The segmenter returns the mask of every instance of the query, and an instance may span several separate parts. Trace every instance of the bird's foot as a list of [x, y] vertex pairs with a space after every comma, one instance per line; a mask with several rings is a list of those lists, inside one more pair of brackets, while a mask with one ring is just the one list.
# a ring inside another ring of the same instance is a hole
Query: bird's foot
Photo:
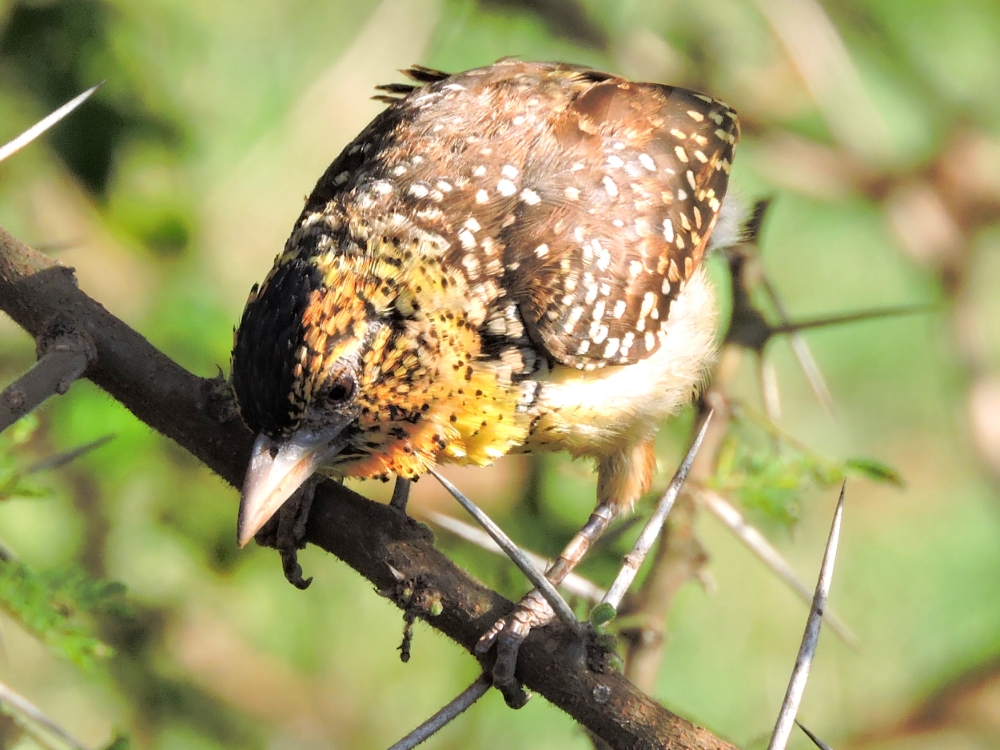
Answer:
[[305, 547], [305, 530], [316, 488], [321, 478], [315, 476], [305, 482], [279, 509], [254, 537], [259, 545], [277, 549], [281, 557], [283, 571], [287, 581], [300, 590], [308, 588], [312, 581], [312, 577], [304, 578], [302, 569], [297, 559], [297, 552]]
[[533, 628], [547, 625], [555, 619], [555, 613], [543, 596], [537, 590], [533, 590], [524, 597], [510, 614], [498, 620], [480, 639], [476, 646], [476, 653], [481, 655], [486, 653], [495, 643], [497, 647], [497, 657], [493, 670], [493, 684], [503, 695], [508, 706], [515, 709], [523, 707], [530, 697], [516, 678], [515, 673], [520, 646]]
[[236, 403], [232, 386], [229, 380], [225, 377], [220, 369], [218, 374], [212, 378], [202, 380], [202, 403], [207, 413], [221, 425], [239, 419], [239, 411]]
[[402, 477], [397, 476], [390, 502], [390, 507], [394, 508], [405, 515], [411, 487], [412, 481]]

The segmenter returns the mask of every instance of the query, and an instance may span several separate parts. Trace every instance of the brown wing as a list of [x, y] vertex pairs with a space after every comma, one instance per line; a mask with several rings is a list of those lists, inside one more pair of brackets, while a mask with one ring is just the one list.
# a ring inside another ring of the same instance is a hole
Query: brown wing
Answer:
[[[306, 204], [301, 221], [317, 211], [345, 217], [341, 230], [356, 232], [373, 224], [372, 218], [399, 217], [443, 239], [448, 249], [441, 263], [466, 275], [471, 307], [486, 312], [484, 334], [497, 337], [496, 350], [511, 336], [502, 319], [522, 317], [539, 352], [570, 366], [587, 369], [639, 361], [658, 349], [671, 303], [699, 263], [725, 193], [738, 127], [735, 114], [722, 103], [683, 89], [628, 81], [608, 74], [567, 65], [504, 60], [492, 66], [450, 76], [417, 68], [406, 73], [423, 86], [391, 86], [382, 90], [395, 101], [362, 132], [329, 167]], [[315, 241], [306, 226], [297, 242]], [[345, 251], [355, 245], [337, 240]]]
[[551, 130], [535, 144], [526, 163], [516, 215], [506, 233], [508, 288], [519, 302], [530, 329], [557, 361], [582, 369], [637, 362], [658, 349], [671, 302], [699, 264], [725, 194], [738, 131], [736, 114], [722, 103], [687, 90], [614, 78], [590, 82], [581, 74], [575, 84], [581, 91], [553, 121]]

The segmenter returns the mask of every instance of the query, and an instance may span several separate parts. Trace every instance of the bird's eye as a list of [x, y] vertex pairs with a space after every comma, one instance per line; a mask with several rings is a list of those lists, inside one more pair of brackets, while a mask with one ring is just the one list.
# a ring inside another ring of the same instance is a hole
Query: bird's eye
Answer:
[[355, 394], [357, 383], [353, 374], [347, 371], [344, 371], [336, 376], [331, 387], [328, 392], [326, 397], [328, 402], [335, 405], [342, 404], [352, 399]]

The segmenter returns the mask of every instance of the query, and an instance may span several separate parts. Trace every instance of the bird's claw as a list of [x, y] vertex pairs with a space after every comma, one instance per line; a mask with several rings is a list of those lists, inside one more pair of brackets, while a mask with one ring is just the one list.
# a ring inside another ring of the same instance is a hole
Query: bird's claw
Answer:
[[312, 581], [312, 577], [304, 578], [302, 569], [297, 559], [297, 552], [305, 547], [305, 530], [319, 478], [314, 477], [303, 484], [296, 492], [275, 514], [272, 519], [254, 536], [259, 545], [276, 548], [281, 556], [283, 572], [287, 581], [300, 590], [308, 588]]
[[555, 619], [555, 614], [549, 604], [536, 589], [528, 593], [510, 614], [500, 619], [483, 634], [475, 648], [477, 654], [483, 655], [496, 644], [497, 656], [493, 671], [493, 684], [503, 695], [508, 706], [515, 709], [523, 707], [530, 697], [516, 677], [515, 673], [520, 646], [533, 628], [547, 625]]

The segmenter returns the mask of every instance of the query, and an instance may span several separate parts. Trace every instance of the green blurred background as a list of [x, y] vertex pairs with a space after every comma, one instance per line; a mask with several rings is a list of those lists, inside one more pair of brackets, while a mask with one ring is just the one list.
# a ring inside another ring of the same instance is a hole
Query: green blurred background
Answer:
[[[0, 0], [0, 143], [83, 89], [105, 79], [99, 94], [42, 141], [0, 165], [0, 225], [77, 269], [81, 287], [182, 364], [206, 378], [228, 368], [231, 333], [251, 284], [265, 274], [316, 179], [345, 144], [381, 109], [371, 92], [412, 62], [459, 71], [509, 55], [589, 64], [632, 77], [703, 89], [735, 106], [744, 122], [732, 188], [746, 201], [775, 198], [762, 238], [763, 263], [795, 319], [912, 302], [932, 302], [934, 313], [810, 332], [807, 337], [835, 395], [835, 419], [817, 404], [785, 341], [767, 350], [781, 383], [783, 429], [831, 460], [867, 455], [900, 471], [906, 488], [851, 481], [841, 555], [830, 601], [862, 639], [857, 651], [825, 632], [800, 718], [835, 748], [1000, 748], [1000, 181], [1000, 5], [994, 0], [726, 0], [480, 0], [288, 1], [102, 0]], [[343, 564], [310, 548], [301, 559], [314, 584], [303, 594], [285, 583], [273, 551], [234, 548], [237, 493], [85, 381], [43, 408], [31, 439], [0, 452], [19, 467], [112, 432], [115, 439], [76, 463], [37, 478], [50, 492], [0, 501], [0, 540], [36, 571], [84, 570], [88, 577], [124, 582], [130, 614], [104, 614], [86, 622], [116, 653], [78, 668], [3, 615], [1, 677], [90, 747], [105, 746], [118, 728], [140, 748], [378, 748], [392, 743], [476, 677], [475, 661], [419, 623], [409, 664], [399, 662], [402, 615]], [[747, 748], [765, 746], [800, 639], [806, 608], [720, 524], [703, 512], [697, 529], [709, 555], [710, 586], [687, 585], [670, 611], [668, 652], [655, 695], [670, 708]], [[593, 505], [591, 468], [555, 456], [537, 465], [512, 457], [489, 469], [452, 471], [453, 478], [528, 547], [554, 555]], [[574, 722], [539, 698], [514, 715], [492, 694], [430, 742], [432, 747], [590, 747]], [[814, 581], [836, 492], [826, 489], [796, 495], [792, 526], [757, 508], [746, 509], [807, 581]], [[525, 588], [505, 564], [439, 532], [439, 544], [478, 576], [516, 597]], [[0, 316], [0, 383], [7, 383], [34, 360], [34, 342]], [[662, 469], [676, 464], [692, 420], [688, 413], [663, 434]], [[459, 515], [440, 489], [425, 481], [416, 486], [414, 504]], [[749, 359], [734, 394], [759, 409], [759, 382]], [[582, 572], [607, 585], [618, 549], [592, 561]], [[37, 747], [8, 721], [0, 723], [0, 747]], [[358, 490], [384, 500], [388, 487], [363, 483]], [[524, 493], [544, 499], [515, 510], [513, 501]]]

